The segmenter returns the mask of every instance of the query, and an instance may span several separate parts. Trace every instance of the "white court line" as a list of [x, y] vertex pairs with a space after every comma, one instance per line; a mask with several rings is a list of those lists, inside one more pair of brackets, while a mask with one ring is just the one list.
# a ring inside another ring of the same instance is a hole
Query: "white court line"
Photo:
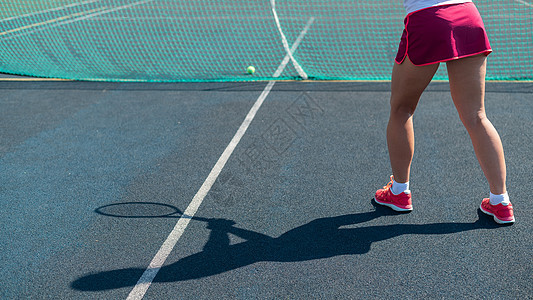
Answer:
[[27, 30], [27, 29], [39, 27], [47, 25], [64, 20], [76, 17], [93, 13], [105, 9], [105, 7], [101, 7], [103, 8], [97, 8], [89, 11], [79, 12], [74, 14], [61, 16], [61, 17], [53, 19], [50, 19], [42, 22], [30, 24], [28, 25], [16, 28], [2, 32], [0, 32], [0, 36], [5, 35], [7, 35], [15, 32]]
[[[270, 92], [276, 81], [270, 80], [267, 85], [248, 113], [245, 119], [202, 185], [198, 191], [157, 253], [128, 296], [127, 300], [134, 300], [142, 299], [159, 271], [184, 232], [190, 221], [194, 216], [202, 202], [216, 180], [226, 163], [248, 128], [262, 104]], [[296, 49], [307, 32], [315, 18], [311, 18], [304, 29], [300, 34], [297, 40], [291, 48], [291, 52]], [[275, 72], [273, 77], [278, 77], [282, 72], [286, 66], [289, 60], [288, 56], [293, 53], [288, 53], [286, 57]]]
[[10, 35], [2, 40], [8, 40], [27, 35], [37, 32], [42, 31], [61, 26], [80, 21], [84, 20], [105, 14], [110, 13], [121, 10], [130, 8], [139, 5], [155, 1], [153, 0], [146, 0], [144, 1], [140, 1], [130, 4], [112, 8], [80, 17], [71, 20], [65, 21], [58, 23], [42, 28], [36, 29], [29, 31], [24, 31], [23, 33], [15, 35]]
[[531, 7], [533, 7], [533, 4], [529, 3], [525, 1], [520, 0], [516, 0], [514, 1], [525, 5]]
[[0, 20], [0, 23], [16, 19], [34, 16], [35, 15], [42, 14], [54, 11], [61, 10], [74, 7], [83, 5], [99, 1], [101, 0], [90, 0], [92, 1], [87, 1], [83, 2], [75, 3], [68, 5], [62, 6], [55, 8], [45, 10], [32, 13], [30, 13], [22, 15], [10, 17], [3, 19]]
[[301, 77], [305, 80], [307, 80], [308, 76], [300, 65], [293, 56], [289, 48], [287, 40], [280, 23], [276, 8], [276, 4], [275, 0], [270, 0], [273, 15], [276, 25], [281, 37], [282, 43], [283, 46], [287, 53], [287, 54], [292, 62], [294, 67], [300, 76]]
[[[223, 21], [228, 20], [235, 21], [235, 16], [217, 16], [195, 17], [191, 16], [177, 17], [172, 16], [166, 17], [142, 17], [134, 16], [136, 17], [129, 16], [107, 17], [105, 16], [97, 18], [97, 20], [106, 20], [119, 21], [123, 20], [132, 21], [160, 20], [179, 21]], [[261, 17], [247, 16], [239, 16], [239, 20], [254, 21], [271, 21], [272, 17], [270, 16]], [[285, 20], [296, 21], [301, 21], [301, 18], [294, 17], [292, 18], [285, 18]], [[350, 20], [354, 20], [351, 17]], [[383, 21], [383, 18], [379, 19]], [[334, 19], [339, 19], [338, 17]]]
[[[309, 29], [315, 20], [315, 17], [311, 17], [308, 21], [302, 32], [301, 32], [299, 36], [292, 46], [290, 50], [291, 54], [295, 52], [295, 51], [298, 47]], [[276, 78], [280, 76], [288, 62], [290, 58], [289, 54], [286, 54], [286, 55], [282, 62], [280, 66], [276, 71], [273, 76], [274, 77]]]

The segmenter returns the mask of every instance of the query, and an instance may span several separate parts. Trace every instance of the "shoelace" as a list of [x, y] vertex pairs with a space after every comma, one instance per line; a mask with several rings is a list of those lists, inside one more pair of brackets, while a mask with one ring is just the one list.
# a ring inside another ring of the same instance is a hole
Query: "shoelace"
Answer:
[[392, 187], [393, 181], [393, 175], [391, 175], [390, 178], [390, 182], [385, 186], [383, 186], [383, 189], [390, 189]]

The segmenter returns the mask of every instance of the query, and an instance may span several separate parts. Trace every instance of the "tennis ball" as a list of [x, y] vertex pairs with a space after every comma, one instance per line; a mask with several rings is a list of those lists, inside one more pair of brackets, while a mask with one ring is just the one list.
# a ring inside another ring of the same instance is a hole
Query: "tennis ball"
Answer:
[[254, 74], [255, 72], [255, 67], [251, 66], [248, 66], [248, 68], [246, 70], [248, 74]]

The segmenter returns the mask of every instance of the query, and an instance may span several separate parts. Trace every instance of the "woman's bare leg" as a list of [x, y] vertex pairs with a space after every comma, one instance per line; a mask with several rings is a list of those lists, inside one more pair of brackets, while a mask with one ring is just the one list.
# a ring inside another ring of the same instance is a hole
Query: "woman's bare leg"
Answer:
[[405, 60], [402, 64], [395, 64], [393, 68], [391, 85], [390, 116], [387, 131], [387, 141], [392, 171], [395, 181], [403, 183], [409, 181], [410, 167], [414, 152], [414, 134], [412, 117], [421, 95], [433, 77], [438, 68], [439, 64], [435, 64], [426, 66], [414, 66], [407, 56]]
[[486, 56], [480, 55], [447, 62], [447, 66], [451, 92], [452, 97], [462, 122], [470, 135], [477, 158], [490, 186], [490, 191], [494, 194], [502, 194], [506, 192], [506, 169], [503, 149], [501, 140], [496, 130], [492, 124], [487, 118], [485, 112], [484, 100], [485, 90]]

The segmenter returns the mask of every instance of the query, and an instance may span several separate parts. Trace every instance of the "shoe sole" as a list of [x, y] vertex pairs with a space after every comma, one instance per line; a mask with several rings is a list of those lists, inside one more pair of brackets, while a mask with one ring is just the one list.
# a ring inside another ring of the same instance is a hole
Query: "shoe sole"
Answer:
[[482, 205], [480, 205], [480, 210], [487, 215], [492, 216], [495, 222], [499, 224], [511, 224], [515, 222], [514, 216], [512, 220], [507, 221], [498, 219], [494, 214], [487, 211], [483, 209]]
[[374, 200], [377, 204], [383, 205], [381, 206], [386, 206], [394, 210], [394, 211], [401, 212], [409, 212], [413, 210], [413, 208], [402, 208], [389, 203], [387, 203], [379, 202], [375, 197]]

